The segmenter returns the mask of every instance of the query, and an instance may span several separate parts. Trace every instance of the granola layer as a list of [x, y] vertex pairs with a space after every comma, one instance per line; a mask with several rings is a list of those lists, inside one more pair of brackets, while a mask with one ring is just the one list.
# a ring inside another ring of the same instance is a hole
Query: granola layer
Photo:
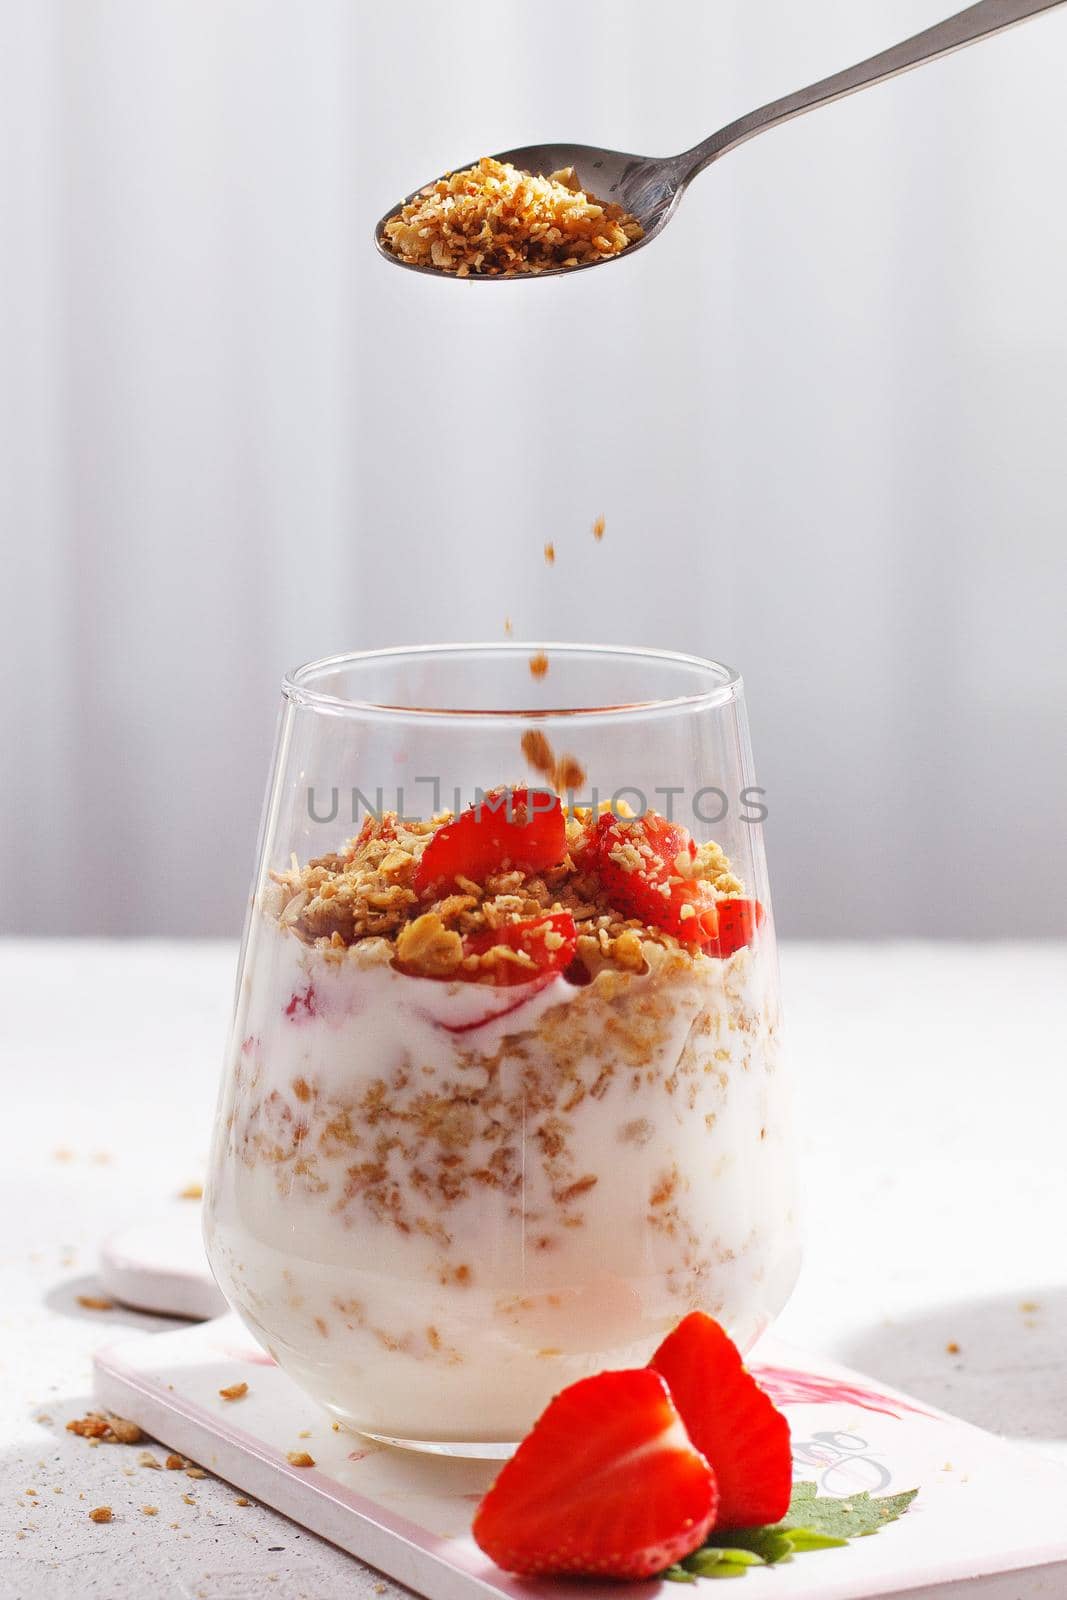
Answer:
[[[584, 970], [578, 981], [585, 981], [606, 967], [630, 972], [647, 970], [649, 944], [673, 953], [687, 946], [673, 935], [617, 908], [590, 855], [590, 840], [595, 818], [583, 808], [565, 816], [566, 848], [559, 863], [534, 874], [508, 865], [479, 881], [462, 875], [453, 883], [419, 891], [419, 865], [432, 837], [454, 817], [446, 811], [427, 821], [403, 821], [392, 811], [366, 821], [359, 834], [340, 851], [273, 874], [274, 890], [267, 908], [295, 937], [307, 943], [341, 950], [376, 939], [375, 960], [387, 958], [412, 973], [493, 984], [500, 960], [517, 960], [502, 944], [475, 956], [462, 954], [463, 940], [556, 912], [568, 913], [575, 921], [577, 958]], [[677, 878], [704, 883], [722, 899], [741, 894], [743, 887], [718, 844], [708, 841], [683, 862]], [[615, 852], [619, 865], [638, 872], [643, 864], [638, 843], [622, 841]]]

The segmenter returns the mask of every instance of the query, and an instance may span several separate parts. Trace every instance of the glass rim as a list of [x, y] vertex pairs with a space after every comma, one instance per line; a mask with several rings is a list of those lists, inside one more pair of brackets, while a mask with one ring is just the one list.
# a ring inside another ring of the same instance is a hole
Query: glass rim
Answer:
[[[404, 719], [418, 719], [501, 721], [601, 717], [681, 710], [712, 709], [738, 699], [743, 691], [742, 675], [733, 667], [711, 658], [657, 648], [579, 643], [506, 640], [508, 641], [413, 645], [345, 652], [312, 660], [284, 673], [281, 687], [284, 698], [292, 705], [332, 713]], [[698, 670], [709, 679], [707, 687], [694, 692], [605, 705], [501, 709], [486, 707], [427, 707], [336, 695], [311, 686], [313, 679], [355, 664], [479, 655], [486, 658], [521, 657], [542, 652], [580, 658], [617, 658], [632, 663], [639, 660]]]

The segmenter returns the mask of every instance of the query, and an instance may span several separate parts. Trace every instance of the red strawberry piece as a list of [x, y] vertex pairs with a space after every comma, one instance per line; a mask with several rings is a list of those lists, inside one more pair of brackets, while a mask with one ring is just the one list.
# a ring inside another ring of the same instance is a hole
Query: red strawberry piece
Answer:
[[715, 937], [718, 925], [716, 898], [709, 882], [682, 876], [676, 864], [679, 857], [694, 859], [697, 847], [686, 829], [652, 812], [638, 818], [619, 818], [609, 812], [600, 817], [597, 827], [597, 871], [614, 905], [628, 915], [634, 916], [689, 943], [703, 945]]
[[505, 1002], [472, 1018], [458, 1022], [450, 1022], [438, 1017], [432, 1018], [436, 1025], [453, 1034], [464, 1034], [471, 1033], [491, 1023], [513, 1014], [520, 1010], [553, 979], [550, 974], [535, 980], [525, 986], [521, 995], [510, 1003]]
[[649, 1364], [665, 1381], [695, 1447], [706, 1456], [716, 1475], [720, 1494], [716, 1530], [753, 1527], [778, 1522], [788, 1509], [793, 1484], [789, 1423], [745, 1368], [739, 1351], [716, 1321], [697, 1310], [686, 1317], [662, 1343]]
[[299, 1021], [317, 1014], [316, 995], [313, 983], [309, 983], [303, 991], [294, 992], [284, 1010], [284, 1015], [294, 1021]]
[[464, 954], [480, 954], [499, 947], [522, 953], [529, 960], [516, 962], [506, 958], [495, 961], [492, 970], [493, 983], [499, 986], [510, 986], [529, 982], [541, 975], [556, 973], [566, 968], [575, 955], [577, 934], [574, 921], [570, 913], [554, 913], [543, 917], [505, 924], [497, 929], [488, 929], [464, 938]]
[[371, 812], [364, 818], [355, 841], [355, 854], [373, 840], [391, 842], [397, 839], [396, 816], [391, 813], [378, 814]]
[[700, 1546], [714, 1522], [717, 1498], [714, 1474], [688, 1438], [661, 1377], [648, 1369], [608, 1372], [576, 1382], [555, 1397], [475, 1512], [474, 1540], [501, 1568], [524, 1575], [570, 1574], [622, 1579], [647, 1579]]
[[765, 921], [765, 910], [760, 901], [740, 898], [719, 900], [717, 905], [718, 929], [715, 939], [706, 945], [707, 953], [725, 958], [744, 946], [753, 942], [757, 931]]
[[566, 852], [566, 831], [560, 800], [543, 792], [496, 790], [433, 834], [421, 857], [414, 875], [414, 887], [419, 894], [436, 884], [448, 885], [460, 875], [478, 883], [507, 866], [534, 873], [561, 862]]

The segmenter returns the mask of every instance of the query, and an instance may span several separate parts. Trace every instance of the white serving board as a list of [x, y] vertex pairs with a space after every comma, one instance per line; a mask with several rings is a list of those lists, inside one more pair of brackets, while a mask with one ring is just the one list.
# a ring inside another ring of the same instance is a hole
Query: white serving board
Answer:
[[[582, 1600], [618, 1600], [621, 1593], [675, 1600], [691, 1591], [652, 1583], [635, 1586], [525, 1582], [499, 1571], [476, 1547], [468, 1534], [473, 1508], [498, 1468], [492, 1463], [420, 1455], [392, 1449], [339, 1430], [254, 1343], [236, 1318], [229, 1316], [171, 1333], [140, 1336], [99, 1352], [95, 1361], [98, 1400], [220, 1477], [432, 1600], [580, 1595]], [[752, 1356], [752, 1368], [787, 1411], [794, 1440], [795, 1474], [832, 1494], [895, 1492], [919, 1486], [920, 1494], [904, 1518], [844, 1548], [811, 1553], [771, 1569], [751, 1569], [744, 1578], [746, 1600], [870, 1600], [885, 1596], [967, 1593], [998, 1600], [1034, 1595], [1067, 1596], [1067, 1469], [959, 1421], [934, 1412], [840, 1366], [799, 1354], [766, 1339]], [[219, 1388], [244, 1381], [249, 1393], [234, 1403], [219, 1398]], [[315, 1459], [314, 1469], [293, 1468], [286, 1453], [304, 1449]]]

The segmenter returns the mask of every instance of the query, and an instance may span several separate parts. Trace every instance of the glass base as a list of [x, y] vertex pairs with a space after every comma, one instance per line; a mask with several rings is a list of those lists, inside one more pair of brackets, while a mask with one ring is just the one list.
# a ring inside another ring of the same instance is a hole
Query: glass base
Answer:
[[375, 1433], [359, 1428], [360, 1436], [400, 1449], [445, 1457], [474, 1460], [505, 1460], [511, 1457], [517, 1448], [517, 1444], [513, 1442], [462, 1441], [458, 1442], [414, 1440]]

